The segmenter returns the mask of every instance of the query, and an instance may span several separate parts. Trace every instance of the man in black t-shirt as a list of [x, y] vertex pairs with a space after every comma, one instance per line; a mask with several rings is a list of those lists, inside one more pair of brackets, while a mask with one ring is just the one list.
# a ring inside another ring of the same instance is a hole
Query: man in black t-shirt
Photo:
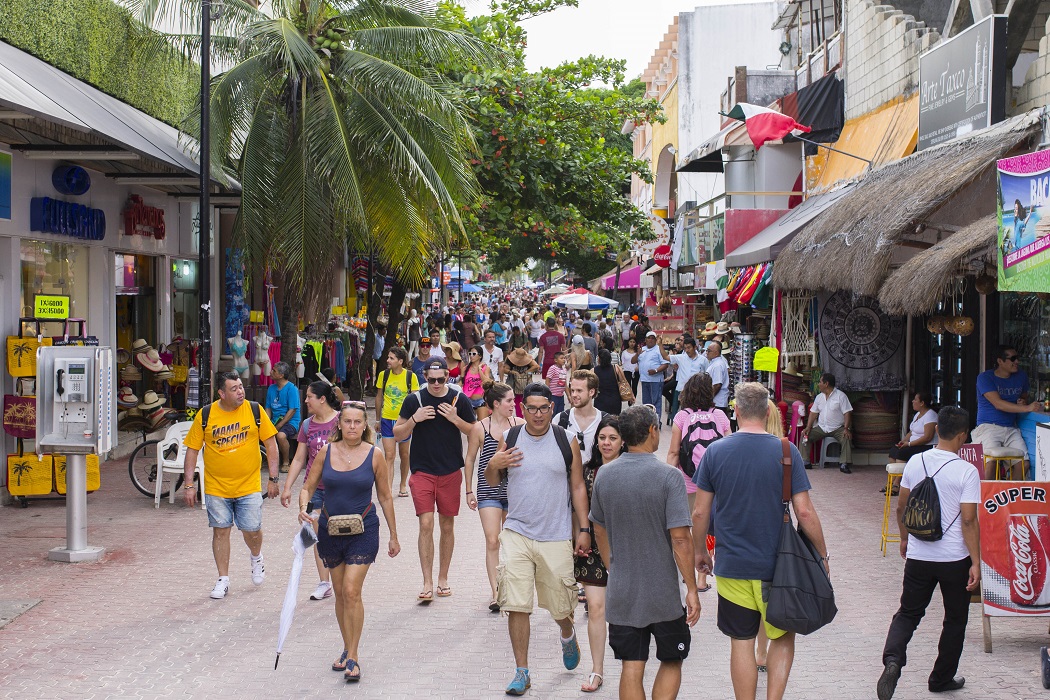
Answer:
[[[409, 480], [409, 486], [420, 525], [418, 547], [424, 583], [418, 599], [424, 602], [433, 601], [434, 513], [436, 508], [441, 535], [439, 549], [439, 568], [436, 592], [439, 597], [448, 597], [453, 593], [447, 582], [454, 545], [454, 518], [459, 512], [461, 498], [463, 458], [461, 433], [468, 434], [475, 417], [470, 402], [460, 392], [448, 388], [448, 366], [443, 358], [431, 358], [422, 369], [427, 387], [411, 394], [404, 399], [394, 430], [395, 441], [413, 437], [410, 459], [412, 474]], [[466, 484], [467, 493], [471, 493], [470, 484]]]

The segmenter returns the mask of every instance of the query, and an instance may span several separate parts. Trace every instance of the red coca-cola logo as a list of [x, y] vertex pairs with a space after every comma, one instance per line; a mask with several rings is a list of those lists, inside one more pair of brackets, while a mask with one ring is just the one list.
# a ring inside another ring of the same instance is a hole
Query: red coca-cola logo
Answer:
[[1014, 566], [1015, 570], [1011, 586], [1015, 602], [1021, 604], [1034, 602], [1038, 594], [1034, 579], [1041, 571], [1042, 567], [1038, 566], [1036, 560], [1037, 556], [1031, 545], [1032, 532], [1026, 521], [1009, 522], [1010, 548], [1014, 558]]
[[661, 267], [665, 268], [670, 267], [672, 255], [672, 248], [668, 245], [661, 245], [654, 249], [654, 262]]

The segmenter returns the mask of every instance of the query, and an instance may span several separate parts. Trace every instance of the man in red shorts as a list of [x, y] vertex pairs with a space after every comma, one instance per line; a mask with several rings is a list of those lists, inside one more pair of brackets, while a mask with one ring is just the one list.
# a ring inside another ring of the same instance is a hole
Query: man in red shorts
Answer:
[[[423, 574], [423, 589], [417, 598], [423, 602], [432, 602], [435, 591], [440, 598], [453, 594], [447, 582], [454, 545], [454, 519], [460, 508], [464, 461], [460, 433], [467, 434], [476, 418], [470, 403], [461, 393], [448, 387], [448, 368], [444, 358], [431, 358], [422, 369], [427, 386], [405, 398], [393, 430], [396, 442], [413, 437], [410, 454], [411, 474], [409, 485], [419, 523], [418, 551]], [[438, 582], [435, 590], [433, 583], [434, 537], [434, 510], [437, 509], [440, 532]]]

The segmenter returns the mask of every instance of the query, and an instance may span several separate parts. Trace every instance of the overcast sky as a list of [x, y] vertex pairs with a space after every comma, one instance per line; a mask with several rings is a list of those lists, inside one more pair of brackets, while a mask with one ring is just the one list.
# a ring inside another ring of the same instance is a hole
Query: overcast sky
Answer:
[[627, 59], [627, 80], [636, 77], [645, 69], [676, 14], [703, 5], [730, 4], [735, 0], [579, 0], [579, 8], [563, 8], [523, 23], [528, 33], [527, 66], [531, 70], [557, 65], [563, 62], [592, 54], [613, 58]]

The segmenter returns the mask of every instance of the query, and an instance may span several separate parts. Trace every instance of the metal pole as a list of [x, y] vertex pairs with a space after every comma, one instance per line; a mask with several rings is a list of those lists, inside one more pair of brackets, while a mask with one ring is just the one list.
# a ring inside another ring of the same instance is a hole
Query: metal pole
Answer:
[[211, 300], [211, 223], [210, 200], [210, 57], [212, 0], [203, 0], [201, 27], [201, 127], [200, 150], [200, 205], [198, 290], [200, 309], [199, 323], [200, 343], [198, 360], [200, 369], [199, 401], [202, 406], [212, 402]]
[[66, 546], [51, 549], [47, 555], [50, 560], [70, 563], [99, 561], [104, 552], [104, 547], [89, 547], [87, 543], [87, 499], [86, 480], [87, 454], [70, 454], [66, 457]]

